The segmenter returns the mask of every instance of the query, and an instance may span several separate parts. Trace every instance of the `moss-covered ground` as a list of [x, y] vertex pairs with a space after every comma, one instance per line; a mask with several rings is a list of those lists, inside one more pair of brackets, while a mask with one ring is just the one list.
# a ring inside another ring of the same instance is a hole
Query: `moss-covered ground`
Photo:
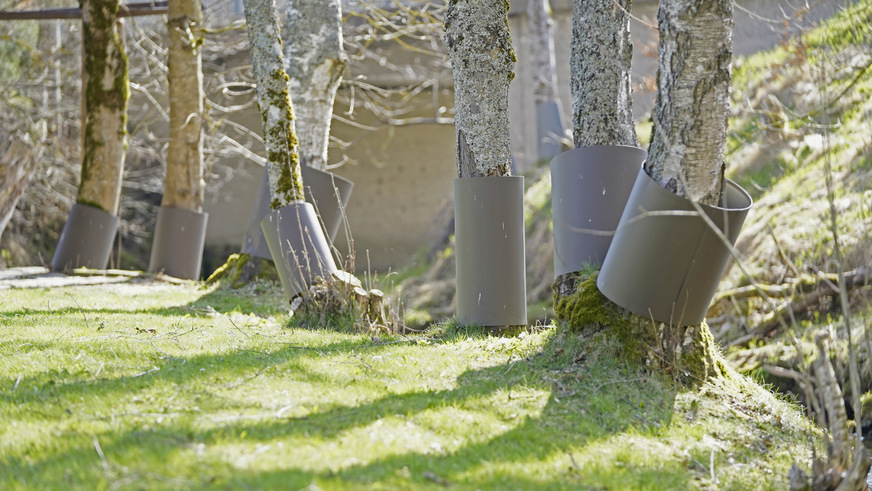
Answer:
[[195, 284], [176, 285], [135, 278], [122, 283], [42, 289], [0, 289], [0, 489], [212, 488], [431, 489], [451, 485], [458, 489], [785, 489], [790, 464], [808, 465], [812, 445], [820, 436], [797, 409], [737, 373], [689, 390], [677, 387], [669, 376], [619, 361], [616, 348], [605, 337], [548, 327], [505, 339], [450, 324], [435, 325], [422, 336], [384, 338], [294, 327], [277, 284], [258, 282], [239, 290], [203, 288]]

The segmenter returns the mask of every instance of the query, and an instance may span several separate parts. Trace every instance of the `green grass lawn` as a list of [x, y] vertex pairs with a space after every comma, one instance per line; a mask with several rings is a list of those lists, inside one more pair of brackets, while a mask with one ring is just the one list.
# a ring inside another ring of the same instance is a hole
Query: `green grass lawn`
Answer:
[[787, 489], [787, 469], [795, 461], [808, 468], [812, 442], [820, 443], [820, 436], [794, 407], [738, 375], [689, 390], [674, 385], [671, 377], [624, 365], [605, 335], [587, 337], [553, 327], [507, 339], [444, 324], [416, 337], [373, 338], [369, 335], [294, 328], [277, 286], [260, 284], [233, 292], [135, 279], [121, 284], [43, 289], [0, 289], [0, 489], [189, 489], [193, 488], [256, 489], [418, 489], [450, 487], [457, 489]]

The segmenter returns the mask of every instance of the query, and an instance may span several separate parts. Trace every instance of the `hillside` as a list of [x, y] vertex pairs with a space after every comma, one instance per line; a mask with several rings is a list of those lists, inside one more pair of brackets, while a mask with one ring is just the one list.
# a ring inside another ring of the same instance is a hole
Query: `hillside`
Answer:
[[[740, 370], [758, 372], [781, 387], [804, 395], [794, 378], [807, 364], [804, 346], [820, 328], [836, 330], [841, 343], [834, 356], [845, 362], [846, 337], [838, 288], [839, 272], [844, 273], [854, 338], [860, 345], [864, 393], [872, 388], [867, 334], [872, 316], [872, 122], [872, 3], [864, 0], [843, 11], [822, 26], [774, 50], [737, 61], [734, 73], [733, 114], [730, 123], [728, 174], [755, 196], [756, 203], [737, 245], [744, 260], [733, 266], [721, 285], [718, 301], [710, 312], [711, 328]], [[834, 229], [838, 237], [838, 249], [834, 240]]]

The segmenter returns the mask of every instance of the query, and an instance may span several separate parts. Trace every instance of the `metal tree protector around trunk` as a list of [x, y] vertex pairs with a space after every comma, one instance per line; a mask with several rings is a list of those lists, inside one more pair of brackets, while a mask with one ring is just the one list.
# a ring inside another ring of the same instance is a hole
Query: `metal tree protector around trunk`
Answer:
[[203, 252], [205, 242], [208, 214], [204, 212], [197, 212], [183, 208], [166, 206], [162, 206], [159, 210], [155, 230], [155, 238], [151, 252], [149, 272], [163, 272], [168, 275], [179, 278], [195, 280], [200, 278]]
[[[353, 182], [335, 174], [303, 165], [301, 169], [305, 191], [306, 201], [312, 203], [321, 222], [328, 240], [333, 243], [344, 220], [345, 212], [353, 187]], [[261, 229], [260, 223], [269, 212], [269, 184], [267, 175], [264, 171], [258, 190], [255, 202], [240, 252], [265, 259], [272, 259]]]
[[570, 69], [571, 76], [570, 85], [573, 113], [573, 135], [575, 147], [603, 145], [617, 145], [638, 146], [632, 114], [631, 83], [632, 44], [630, 40], [629, 20], [630, 0], [574, 0]]
[[577, 148], [561, 153], [551, 161], [552, 201], [554, 248], [554, 278], [584, 270], [592, 270], [601, 266], [606, 256], [634, 183], [647, 153], [638, 147], [610, 145]]
[[676, 194], [704, 204], [718, 204], [724, 184], [724, 153], [730, 94], [732, 42], [732, 2], [728, 0], [663, 0], [660, 4], [658, 19], [660, 37], [658, 91], [654, 112], [652, 137], [645, 169], [651, 177], [665, 188]]
[[286, 69], [290, 80], [289, 88], [296, 119], [296, 131], [299, 142], [299, 154], [302, 165], [326, 171], [330, 127], [335, 97], [346, 63], [346, 57], [343, 48], [341, 5], [339, 0], [289, 0], [287, 8], [285, 42]]
[[[690, 326], [700, 324], [704, 319], [721, 277], [731, 257], [730, 247], [734, 244], [753, 201], [746, 191], [731, 181], [727, 181], [722, 202], [717, 206], [699, 204], [699, 210], [685, 197], [681, 197], [663, 188], [644, 171], [640, 170], [611, 247], [597, 279], [598, 290], [618, 305], [640, 316], [674, 326]], [[710, 222], [703, 219], [698, 212], [708, 215]]]
[[58, 242], [51, 264], [53, 271], [66, 271], [78, 268], [105, 269], [108, 263], [113, 242], [118, 228], [119, 220], [117, 216], [95, 207], [79, 203], [75, 203], [72, 207]]
[[202, 15], [199, 0], [170, 0], [168, 7], [168, 25], [169, 47], [168, 73], [170, 108], [170, 139], [168, 147], [164, 195], [158, 215], [148, 271], [162, 271], [171, 276], [188, 279], [199, 279], [208, 215], [203, 212], [205, 188], [202, 145], [203, 105], [203, 84], [201, 50], [203, 40]]
[[508, 113], [508, 87], [512, 78], [515, 60], [508, 29], [507, 15], [508, 3], [500, 0], [458, 0], [450, 3], [445, 16], [445, 38], [453, 72], [455, 92], [455, 119], [458, 177], [455, 181], [455, 256], [457, 272], [457, 319], [460, 324], [490, 326], [513, 326], [526, 324], [523, 201], [523, 178], [512, 177]]
[[312, 204], [299, 200], [276, 210], [271, 210], [261, 222], [263, 233], [285, 294], [289, 300], [306, 291], [316, 277], [330, 279], [338, 269], [332, 257], [329, 244], [326, 239]]
[[[127, 125], [127, 109], [129, 97], [128, 60], [117, 27], [117, 13], [120, 3], [116, 0], [82, 0], [83, 59], [82, 82], [82, 170], [76, 205], [70, 214], [52, 261], [53, 269], [71, 269], [79, 267], [106, 268], [118, 222], [115, 218], [120, 204], [121, 183], [126, 150]], [[103, 213], [93, 213], [77, 209], [89, 206]], [[100, 247], [100, 250], [84, 250], [80, 247]], [[100, 234], [100, 237], [83, 237], [87, 234]]]
[[532, 66], [533, 84], [532, 96], [537, 116], [537, 150], [539, 159], [549, 159], [559, 153], [562, 147], [562, 139], [564, 135], [563, 116], [557, 93], [557, 77], [553, 31], [553, 23], [550, 13], [550, 6], [548, 0], [527, 0], [527, 16], [530, 29], [530, 38], [529, 49]]
[[526, 325], [525, 231], [523, 217], [523, 195], [524, 178], [520, 176], [499, 177], [457, 178], [454, 183], [455, 197], [455, 241], [457, 322], [462, 325], [497, 326], [513, 326]]

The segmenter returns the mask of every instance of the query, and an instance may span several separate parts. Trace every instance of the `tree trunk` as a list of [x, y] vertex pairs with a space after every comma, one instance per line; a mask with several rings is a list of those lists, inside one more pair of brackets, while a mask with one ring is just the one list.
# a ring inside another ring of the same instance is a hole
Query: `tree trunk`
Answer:
[[257, 84], [257, 97], [263, 123], [264, 141], [267, 154], [267, 169], [270, 187], [270, 209], [279, 209], [295, 201], [304, 199], [303, 184], [301, 179], [297, 137], [289, 92], [289, 78], [284, 68], [281, 40], [277, 12], [274, 0], [244, 0], [244, 12], [246, 20], [252, 60], [253, 73]]
[[339, 0], [290, 0], [288, 5], [287, 28], [285, 32], [287, 72], [290, 78], [290, 93], [294, 106], [301, 164], [326, 171], [329, 136], [335, 96], [346, 64], [342, 34], [341, 6]]
[[[575, 147], [602, 145], [639, 145], [632, 116], [631, 79], [632, 47], [629, 22], [630, 0], [575, 0], [572, 25], [573, 33], [570, 63], [573, 133]], [[557, 277], [552, 285], [555, 307], [563, 298], [576, 294], [579, 282], [586, 278], [578, 273], [569, 273]]]
[[514, 75], [513, 70], [516, 59], [512, 48], [507, 19], [508, 2], [497, 0], [457, 0], [450, 3], [445, 16], [445, 39], [452, 66], [454, 79], [458, 177], [497, 176], [508, 176], [512, 175], [508, 111], [508, 87]]
[[203, 84], [201, 50], [203, 40], [202, 13], [199, 0], [170, 0], [168, 7], [168, 25], [169, 47], [168, 76], [170, 116], [170, 138], [167, 156], [165, 189], [161, 205], [180, 208], [200, 213], [203, 208], [205, 188], [203, 164]]
[[638, 146], [632, 112], [631, 83], [632, 44], [630, 40], [629, 21], [630, 0], [575, 0], [572, 27], [573, 32], [570, 63], [573, 116], [573, 134], [575, 147], [599, 145], [625, 145]]
[[116, 16], [119, 5], [118, 0], [82, 0], [83, 22], [83, 87], [82, 170], [77, 202], [99, 208], [113, 215], [118, 212], [126, 147], [127, 129], [127, 109], [129, 97], [128, 65], [127, 58], [116, 24]]
[[530, 48], [533, 77], [533, 86], [532, 94], [534, 107], [557, 100], [557, 82], [555, 52], [552, 30], [552, 22], [550, 14], [550, 6], [548, 0], [528, 0], [527, 7], [528, 22], [530, 29]]
[[728, 0], [662, 0], [658, 15], [660, 35], [658, 96], [654, 112], [654, 124], [651, 143], [645, 168], [649, 175], [667, 189], [679, 195], [704, 204], [718, 205], [723, 188], [725, 147], [731, 77], [732, 33], [732, 3]]
[[16, 205], [37, 168], [42, 151], [42, 146], [35, 147], [16, 135], [5, 135], [0, 142], [0, 238], [13, 213]]

